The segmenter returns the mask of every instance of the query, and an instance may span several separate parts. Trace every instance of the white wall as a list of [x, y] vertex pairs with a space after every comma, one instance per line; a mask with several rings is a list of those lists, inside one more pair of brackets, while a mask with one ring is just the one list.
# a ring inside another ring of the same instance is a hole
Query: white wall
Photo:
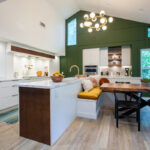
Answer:
[[6, 50], [7, 44], [4, 42], [0, 42], [0, 78], [12, 78], [13, 76], [13, 55], [15, 54], [11, 53], [7, 53]]
[[51, 59], [50, 64], [50, 75], [56, 72], [56, 71], [60, 71], [60, 57], [56, 56], [55, 59]]
[[[0, 38], [6, 39], [20, 43], [33, 47], [55, 53], [59, 55], [64, 55], [65, 53], [65, 20], [59, 15], [55, 9], [48, 0], [7, 0], [7, 1], [0, 3]], [[44, 22], [46, 24], [46, 28], [44, 28], [40, 26], [40, 21]]]
[[3, 78], [5, 75], [6, 70], [5, 69], [5, 63], [6, 65], [5, 58], [5, 51], [6, 47], [5, 43], [1, 42], [0, 43], [0, 78]]

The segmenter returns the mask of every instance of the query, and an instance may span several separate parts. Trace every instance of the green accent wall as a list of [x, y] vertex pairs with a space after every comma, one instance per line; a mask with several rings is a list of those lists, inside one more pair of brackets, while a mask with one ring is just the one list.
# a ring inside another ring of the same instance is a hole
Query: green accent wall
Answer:
[[[133, 76], [140, 76], [140, 49], [145, 48], [150, 48], [150, 40], [147, 36], [147, 29], [150, 25], [148, 24], [131, 21], [119, 18], [114, 18], [114, 22], [112, 24], [108, 24], [108, 29], [105, 31], [93, 31], [92, 33], [88, 33], [87, 28], [80, 28], [80, 23], [84, 21], [83, 19], [83, 15], [90, 12], [80, 11], [79, 11], [71, 17], [70, 18], [66, 20], [66, 24], [75, 17], [77, 20], [77, 45], [75, 46], [68, 46], [66, 45], [66, 56], [64, 56], [60, 57], [60, 71], [65, 73], [65, 77], [69, 77], [74, 76], [77, 72], [75, 68], [74, 69], [70, 74], [69, 70], [70, 66], [75, 64], [79, 66], [80, 68], [80, 74], [82, 74], [82, 50], [86, 48], [98, 48], [103, 47], [116, 46], [131, 45], [131, 59]], [[66, 37], [66, 42], [67, 44], [67, 35]], [[66, 36], [67, 34], [67, 28], [66, 30]]]

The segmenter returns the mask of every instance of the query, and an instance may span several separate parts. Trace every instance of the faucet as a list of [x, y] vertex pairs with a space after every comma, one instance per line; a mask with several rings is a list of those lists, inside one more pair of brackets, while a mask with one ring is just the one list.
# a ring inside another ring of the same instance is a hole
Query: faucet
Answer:
[[70, 73], [72, 70], [72, 68], [77, 68], [78, 76], [79, 74], [79, 67], [76, 65], [72, 65], [70, 68]]

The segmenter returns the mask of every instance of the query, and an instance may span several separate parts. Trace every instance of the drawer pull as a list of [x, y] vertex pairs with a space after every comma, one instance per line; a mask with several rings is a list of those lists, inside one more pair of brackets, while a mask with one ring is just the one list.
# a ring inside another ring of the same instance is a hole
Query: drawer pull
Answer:
[[12, 85], [12, 87], [17, 87], [17, 85]]
[[14, 95], [11, 96], [13, 97], [18, 96], [18, 94]]

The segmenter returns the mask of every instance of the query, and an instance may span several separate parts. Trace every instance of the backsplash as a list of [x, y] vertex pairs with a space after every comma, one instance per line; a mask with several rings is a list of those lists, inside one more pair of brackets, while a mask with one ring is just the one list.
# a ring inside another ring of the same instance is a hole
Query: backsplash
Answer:
[[36, 72], [38, 71], [42, 71], [42, 76], [44, 76], [44, 72], [48, 72], [49, 74], [49, 67], [50, 63], [48, 59], [32, 56], [19, 56], [15, 55], [14, 58], [13, 64], [14, 68], [13, 67], [14, 72], [13, 76], [16, 77], [21, 77], [32, 76], [36, 76]]
[[126, 75], [125, 68], [129, 68], [129, 75], [130, 77], [132, 72], [131, 69], [132, 69], [131, 66], [117, 67], [113, 66], [115, 67], [102, 67], [98, 68], [100, 69], [100, 74], [106, 76], [104, 75], [115, 76], [125, 76]]

